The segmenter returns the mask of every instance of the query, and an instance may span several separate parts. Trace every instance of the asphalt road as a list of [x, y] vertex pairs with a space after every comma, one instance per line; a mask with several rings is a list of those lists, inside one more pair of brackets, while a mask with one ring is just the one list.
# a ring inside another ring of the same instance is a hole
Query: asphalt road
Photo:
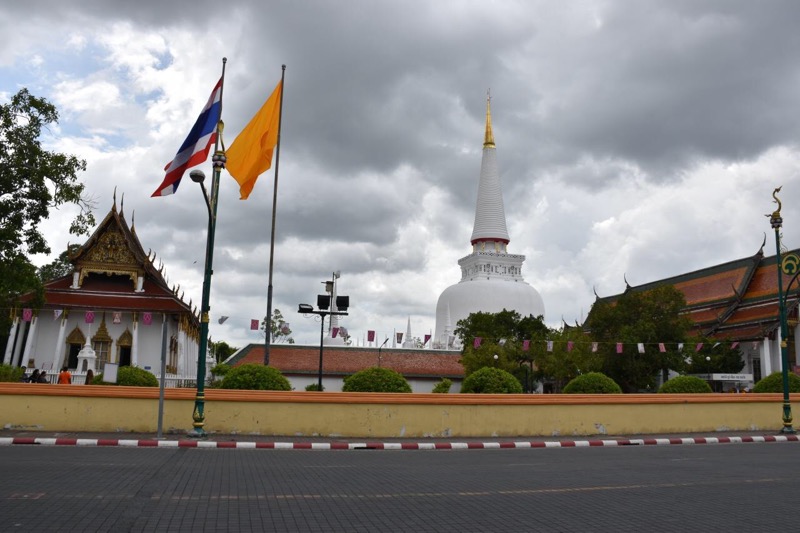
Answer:
[[435, 451], [314, 451], [105, 448], [12, 446], [0, 448], [0, 531], [254, 531], [351, 532], [400, 531], [416, 532], [575, 531], [793, 531], [800, 527], [796, 511], [800, 484], [800, 445], [793, 443], [645, 447]]

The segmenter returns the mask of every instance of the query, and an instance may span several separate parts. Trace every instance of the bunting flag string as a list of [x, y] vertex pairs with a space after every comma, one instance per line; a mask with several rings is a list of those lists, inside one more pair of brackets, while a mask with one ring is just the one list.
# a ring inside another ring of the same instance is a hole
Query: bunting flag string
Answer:
[[[543, 342], [546, 352], [553, 352], [557, 346], [563, 346], [567, 352], [572, 352], [579, 346], [588, 345], [592, 353], [597, 353], [602, 345], [611, 345], [618, 354], [624, 354], [626, 345], [634, 345], [638, 354], [652, 353], [654, 349], [661, 353], [665, 353], [669, 350], [668, 345], [672, 345], [679, 352], [683, 351], [685, 343], [667, 343], [663, 342], [651, 343], [638, 342], [634, 343], [589, 341], [585, 342], [581, 341], [569, 340], [560, 341], [550, 340], [536, 341], [525, 338], [522, 342], [522, 351], [529, 351], [535, 342]], [[477, 349], [488, 342], [491, 343], [493, 339], [488, 339], [484, 337], [474, 337], [472, 343], [472, 348]], [[694, 352], [699, 352], [707, 345], [701, 341], [693, 345]], [[731, 341], [729, 345], [729, 349], [737, 349], [740, 345], [740, 341]], [[496, 344], [502, 346], [506, 343], [506, 339], [500, 339]], [[753, 341], [753, 349], [757, 348], [758, 341]], [[723, 342], [716, 342], [713, 347], [721, 346]]]

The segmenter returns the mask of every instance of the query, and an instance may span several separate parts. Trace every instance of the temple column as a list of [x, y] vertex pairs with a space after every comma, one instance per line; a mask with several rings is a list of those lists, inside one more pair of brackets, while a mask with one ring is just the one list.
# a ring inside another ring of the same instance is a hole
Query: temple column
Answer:
[[180, 376], [185, 375], [188, 366], [187, 335], [179, 321], [177, 338], [178, 346], [178, 362], [177, 374]]
[[20, 366], [20, 362], [22, 354], [23, 342], [25, 338], [25, 333], [29, 326], [29, 322], [21, 321], [19, 329], [17, 333], [17, 341], [14, 349], [12, 366]]
[[138, 366], [138, 336], [139, 332], [138, 323], [138, 313], [133, 313], [132, 328], [132, 335], [131, 358], [131, 365], [135, 367]]
[[800, 366], [800, 322], [794, 327], [794, 333], [793, 337], [794, 341], [794, 366]]
[[762, 377], [766, 377], [772, 373], [772, 365], [771, 358], [770, 341], [768, 337], [764, 337], [762, 344], [762, 351], [763, 355], [762, 360]]
[[65, 343], [67, 319], [67, 314], [65, 311], [61, 317], [61, 321], [59, 331], [54, 350], [53, 363], [53, 370], [56, 371], [63, 366], [61, 362], [66, 348]]
[[7, 343], [3, 360], [3, 364], [8, 365], [12, 363], [14, 346], [17, 334], [19, 323], [20, 322], [19, 317], [15, 316], [12, 322], [9, 332], [9, 337]]
[[32, 318], [30, 323], [29, 330], [26, 343], [22, 360], [27, 363], [30, 359], [31, 355], [35, 350], [36, 338], [36, 328], [38, 321], [38, 314], [35, 314]]

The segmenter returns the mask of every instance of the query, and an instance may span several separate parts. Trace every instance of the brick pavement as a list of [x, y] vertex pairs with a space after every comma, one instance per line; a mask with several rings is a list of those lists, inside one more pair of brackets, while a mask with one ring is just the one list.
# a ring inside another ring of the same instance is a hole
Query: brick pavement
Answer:
[[722, 531], [776, 531], [791, 528], [791, 510], [800, 481], [790, 466], [798, 451], [793, 445], [770, 445], [589, 447], [550, 449], [527, 453], [507, 449], [459, 453], [317, 453], [309, 450], [286, 453], [266, 453], [254, 450], [231, 453], [189, 448], [131, 448], [63, 446], [11, 446], [0, 448], [0, 531], [188, 531], [318, 531], [333, 532], [412, 531], [416, 533], [511, 531], [604, 531], [623, 532]]

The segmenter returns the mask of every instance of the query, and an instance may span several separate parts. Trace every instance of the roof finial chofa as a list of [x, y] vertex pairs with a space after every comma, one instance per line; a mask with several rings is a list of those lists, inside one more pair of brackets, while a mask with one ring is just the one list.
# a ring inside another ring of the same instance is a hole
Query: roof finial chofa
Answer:
[[490, 147], [494, 148], [495, 144], [492, 130], [491, 121], [490, 101], [491, 101], [490, 89], [487, 89], [486, 121], [485, 133], [484, 148]]

